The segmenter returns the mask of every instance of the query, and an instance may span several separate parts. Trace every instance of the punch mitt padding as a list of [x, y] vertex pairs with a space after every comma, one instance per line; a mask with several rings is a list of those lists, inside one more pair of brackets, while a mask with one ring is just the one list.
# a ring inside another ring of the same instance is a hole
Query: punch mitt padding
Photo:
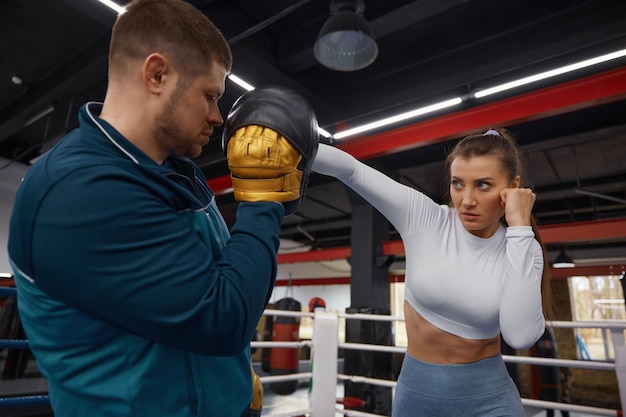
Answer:
[[278, 86], [268, 86], [253, 90], [242, 95], [233, 105], [226, 119], [222, 140], [222, 146], [227, 158], [236, 200], [253, 202], [266, 201], [274, 201], [282, 203], [285, 208], [285, 215], [290, 215], [297, 211], [306, 190], [312, 165], [318, 148], [319, 138], [317, 118], [311, 106], [301, 95], [290, 89]]

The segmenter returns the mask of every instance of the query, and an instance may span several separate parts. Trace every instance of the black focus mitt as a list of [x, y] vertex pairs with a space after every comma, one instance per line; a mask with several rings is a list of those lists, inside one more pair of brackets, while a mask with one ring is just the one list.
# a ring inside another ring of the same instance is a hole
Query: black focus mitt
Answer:
[[249, 202], [272, 201], [283, 203], [286, 216], [297, 212], [306, 189], [312, 165], [318, 148], [319, 138], [317, 118], [309, 103], [300, 95], [291, 89], [275, 86], [269, 86], [255, 89], [244, 94], [234, 103], [227, 117], [222, 138], [222, 146], [227, 158], [236, 200]]

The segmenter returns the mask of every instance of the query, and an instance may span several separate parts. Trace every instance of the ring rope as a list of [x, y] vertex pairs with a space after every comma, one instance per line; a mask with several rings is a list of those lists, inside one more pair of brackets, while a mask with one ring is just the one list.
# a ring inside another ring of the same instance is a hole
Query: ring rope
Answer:
[[45, 404], [49, 404], [49, 397], [46, 395], [36, 395], [32, 396], [26, 396], [14, 397], [0, 398], [0, 409], [5, 408], [23, 406], [41, 405]]
[[[527, 364], [560, 366], [598, 370], [617, 371], [615, 363], [560, 359], [502, 355], [505, 362]], [[563, 403], [522, 398], [522, 403], [527, 406], [549, 409], [587, 413], [596, 415], [615, 416], [621, 416], [621, 411], [617, 410]], [[620, 322], [611, 323], [603, 322], [578, 322], [550, 321], [548, 325], [557, 328], [585, 328], [626, 329], [626, 323]], [[0, 408], [4, 408], [29, 405], [49, 404], [49, 397], [45, 395], [0, 398]], [[402, 347], [355, 343], [338, 343], [339, 348], [348, 349], [400, 353], [404, 353], [406, 348]], [[337, 374], [337, 380], [366, 383], [388, 387], [394, 387], [397, 383], [393, 381], [364, 377], [357, 375]], [[338, 318], [349, 319], [388, 321], [404, 321], [403, 318], [383, 315], [342, 313], [337, 315]], [[305, 340], [296, 342], [251, 342], [251, 347], [285, 347], [290, 348], [313, 347], [312, 341]], [[262, 383], [267, 383], [312, 378], [312, 372], [294, 374], [265, 376], [261, 377]], [[27, 340], [0, 339], [0, 349], [6, 348], [13, 349], [25, 349], [29, 347]], [[301, 317], [314, 317], [314, 313], [310, 313], [268, 309], [263, 313], [267, 315]], [[350, 417], [376, 417], [379, 415], [353, 410], [345, 410], [338, 407], [336, 411]], [[273, 414], [266, 417], [291, 417], [295, 415], [309, 415], [313, 410], [309, 409], [280, 414]], [[0, 287], [0, 296], [7, 297], [17, 297], [17, 290], [13, 287]]]

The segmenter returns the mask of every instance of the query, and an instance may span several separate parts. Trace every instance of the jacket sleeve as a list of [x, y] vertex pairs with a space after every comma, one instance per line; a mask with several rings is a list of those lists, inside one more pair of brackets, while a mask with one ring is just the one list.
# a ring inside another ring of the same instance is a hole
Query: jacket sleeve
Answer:
[[188, 222], [165, 201], [165, 197], [121, 170], [103, 166], [92, 169], [85, 169], [58, 183], [49, 190], [38, 209], [32, 237], [32, 270], [36, 285], [49, 294], [68, 305], [148, 339], [190, 352], [219, 355], [236, 354], [248, 346], [275, 280], [277, 266], [276, 255], [279, 245], [278, 235], [283, 215], [283, 207], [274, 203], [255, 203], [241, 204], [229, 239], [218, 253], [199, 238]]
[[540, 244], [538, 243], [530, 226], [507, 227], [506, 238], [506, 257], [507, 261], [506, 274], [500, 306], [500, 325], [503, 338], [514, 349], [526, 349], [533, 345], [542, 335], [545, 329], [545, 319], [543, 315], [541, 289], [543, 266], [543, 255]]
[[366, 200], [391, 222], [401, 235], [408, 236], [415, 233], [439, 219], [444, 213], [434, 201], [421, 192], [394, 180], [377, 170], [358, 160], [346, 152], [332, 146], [320, 143], [312, 169], [318, 173], [335, 177], [353, 190]]

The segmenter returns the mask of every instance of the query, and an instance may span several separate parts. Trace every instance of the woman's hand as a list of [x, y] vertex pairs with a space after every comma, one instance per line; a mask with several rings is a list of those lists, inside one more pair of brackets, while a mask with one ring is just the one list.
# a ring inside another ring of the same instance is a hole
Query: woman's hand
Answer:
[[536, 195], [530, 188], [508, 188], [501, 191], [501, 203], [505, 210], [505, 218], [509, 226], [527, 226], [531, 225], [530, 221], [532, 208], [536, 199]]

